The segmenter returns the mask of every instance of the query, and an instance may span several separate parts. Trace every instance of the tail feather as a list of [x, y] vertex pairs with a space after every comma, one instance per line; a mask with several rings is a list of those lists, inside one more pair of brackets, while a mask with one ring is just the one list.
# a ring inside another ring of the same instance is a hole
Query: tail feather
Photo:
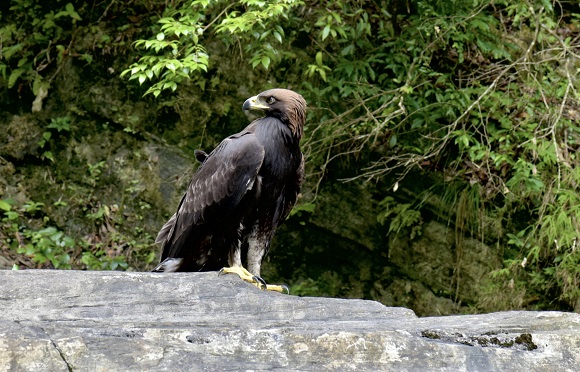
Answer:
[[176, 219], [176, 214], [174, 214], [164, 225], [159, 232], [156, 238], [155, 243], [160, 243], [164, 246], [166, 242], [172, 235], [174, 230]]
[[180, 267], [183, 260], [182, 258], [167, 258], [164, 260], [153, 269], [152, 268], [152, 272], [174, 272], [178, 271]]

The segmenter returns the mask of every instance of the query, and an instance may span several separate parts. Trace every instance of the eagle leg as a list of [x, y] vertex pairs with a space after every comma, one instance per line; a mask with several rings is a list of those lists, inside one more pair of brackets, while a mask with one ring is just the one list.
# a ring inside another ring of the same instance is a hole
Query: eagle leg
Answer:
[[238, 275], [241, 279], [254, 285], [260, 289], [264, 290], [275, 291], [289, 294], [289, 290], [287, 286], [281, 285], [270, 285], [265, 282], [265, 280], [258, 276], [252, 274], [248, 270], [241, 266], [234, 266], [230, 267], [224, 267], [218, 272], [218, 276], [224, 274], [228, 274], [230, 273]]

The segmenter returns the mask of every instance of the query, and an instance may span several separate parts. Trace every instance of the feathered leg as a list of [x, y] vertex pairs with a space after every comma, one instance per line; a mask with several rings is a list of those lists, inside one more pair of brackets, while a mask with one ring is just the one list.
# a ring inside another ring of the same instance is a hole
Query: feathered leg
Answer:
[[249, 271], [242, 266], [241, 257], [241, 253], [239, 246], [230, 254], [229, 259], [230, 267], [223, 268], [219, 271], [218, 275], [231, 273], [236, 274], [243, 280], [250, 283], [263, 290], [276, 291], [282, 293], [289, 293], [288, 287], [279, 285], [268, 285], [260, 276], [261, 263], [265, 250], [263, 244], [259, 244], [259, 240], [250, 238], [248, 241], [249, 247], [247, 257]]

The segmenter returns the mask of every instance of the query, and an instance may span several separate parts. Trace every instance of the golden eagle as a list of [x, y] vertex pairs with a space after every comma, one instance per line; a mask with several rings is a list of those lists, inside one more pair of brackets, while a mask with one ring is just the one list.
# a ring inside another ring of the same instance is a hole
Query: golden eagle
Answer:
[[163, 246], [161, 262], [153, 271], [209, 271], [218, 270], [222, 273], [236, 273], [243, 279], [263, 289], [283, 291], [281, 286], [267, 285], [260, 275], [261, 261], [267, 253], [276, 229], [287, 216], [295, 203], [304, 177], [304, 160], [299, 145], [305, 121], [306, 102], [300, 94], [286, 89], [270, 89], [246, 100], [243, 105], [243, 110], [261, 110], [266, 115], [253, 121], [242, 131], [226, 138], [209, 154], [197, 150], [196, 158], [202, 163], [194, 175], [175, 213], [161, 229], [155, 241]]

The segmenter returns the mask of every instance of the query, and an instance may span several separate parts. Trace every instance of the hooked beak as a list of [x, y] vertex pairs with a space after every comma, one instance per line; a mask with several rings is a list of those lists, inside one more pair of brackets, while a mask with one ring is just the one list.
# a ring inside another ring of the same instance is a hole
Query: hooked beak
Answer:
[[244, 102], [243, 107], [242, 107], [244, 111], [252, 110], [256, 110], [265, 111], [271, 108], [266, 104], [257, 96], [252, 96], [254, 97], [249, 98]]

